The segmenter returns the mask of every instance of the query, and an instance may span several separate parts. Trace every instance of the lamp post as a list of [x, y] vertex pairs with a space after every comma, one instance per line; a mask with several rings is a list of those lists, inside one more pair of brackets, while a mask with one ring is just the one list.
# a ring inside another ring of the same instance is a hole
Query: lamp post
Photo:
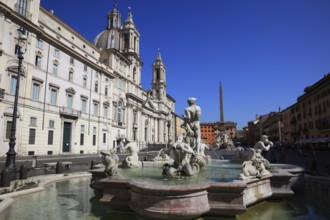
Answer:
[[168, 139], [166, 144], [166, 148], [167, 150], [169, 143], [170, 145], [170, 133], [171, 121], [170, 118], [167, 122], [168, 134]]
[[24, 58], [23, 56], [22, 47], [25, 43], [27, 39], [26, 30], [22, 29], [24, 28], [20, 28], [16, 31], [18, 31], [18, 61], [17, 80], [15, 94], [14, 105], [13, 110], [11, 131], [9, 140], [9, 149], [7, 153], [5, 166], [11, 173], [16, 175], [17, 170], [16, 167], [15, 160], [16, 154], [15, 150], [16, 140], [16, 131], [17, 111], [18, 101], [19, 91], [20, 77], [22, 70], [22, 63]]

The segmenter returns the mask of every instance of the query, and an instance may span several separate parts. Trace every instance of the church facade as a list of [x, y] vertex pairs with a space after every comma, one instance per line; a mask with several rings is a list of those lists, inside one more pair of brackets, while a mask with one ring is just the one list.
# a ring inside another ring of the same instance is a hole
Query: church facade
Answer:
[[[12, 123], [13, 108], [18, 74], [20, 71], [15, 151], [19, 156], [36, 155], [86, 154], [97, 153], [101, 150], [111, 149], [116, 147], [119, 141], [125, 138], [130, 141], [136, 141], [142, 149], [150, 145], [164, 145], [175, 136], [175, 101], [166, 91], [166, 68], [162, 60], [160, 52], [155, 51], [155, 60], [151, 69], [152, 79], [152, 90], [144, 90], [141, 85], [142, 69], [143, 63], [139, 53], [140, 34], [133, 21], [133, 16], [130, 10], [124, 23], [115, 3], [107, 18], [107, 26], [101, 33], [97, 34], [93, 42], [90, 42], [58, 18], [51, 12], [41, 7], [39, 0], [28, 0], [6, 1], [0, 0], [0, 134], [0, 156], [4, 156], [8, 150], [9, 139]], [[21, 45], [17, 44], [23, 29], [27, 42], [22, 48], [24, 52], [24, 58], [21, 71], [18, 70], [17, 50]]]

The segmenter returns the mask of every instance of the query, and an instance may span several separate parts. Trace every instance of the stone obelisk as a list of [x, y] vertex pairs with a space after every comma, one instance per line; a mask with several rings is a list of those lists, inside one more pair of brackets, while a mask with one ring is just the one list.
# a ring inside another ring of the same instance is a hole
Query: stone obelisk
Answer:
[[219, 90], [220, 100], [220, 122], [221, 124], [224, 123], [224, 115], [223, 104], [223, 100], [222, 85], [220, 80]]

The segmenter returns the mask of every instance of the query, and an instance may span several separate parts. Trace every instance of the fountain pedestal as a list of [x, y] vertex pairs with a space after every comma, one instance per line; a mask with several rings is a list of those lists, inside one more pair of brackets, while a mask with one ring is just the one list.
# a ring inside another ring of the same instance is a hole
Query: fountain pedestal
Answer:
[[100, 201], [116, 209], [121, 210], [129, 209], [145, 219], [194, 219], [203, 215], [232, 216], [245, 212], [247, 206], [269, 198], [272, 194], [270, 183], [270, 179], [271, 175], [260, 179], [246, 180], [236, 180], [232, 182], [222, 183], [206, 183], [183, 185], [155, 185], [147, 183], [140, 183], [124, 179], [118, 176], [114, 176], [103, 179], [99, 181], [103, 189], [103, 196]]
[[129, 204], [131, 209], [144, 219], [194, 219], [210, 211], [210, 207], [208, 201], [208, 196], [207, 189], [209, 188], [209, 184], [201, 184], [181, 186], [154, 186], [147, 184], [134, 183], [130, 182], [130, 190], [131, 198]]

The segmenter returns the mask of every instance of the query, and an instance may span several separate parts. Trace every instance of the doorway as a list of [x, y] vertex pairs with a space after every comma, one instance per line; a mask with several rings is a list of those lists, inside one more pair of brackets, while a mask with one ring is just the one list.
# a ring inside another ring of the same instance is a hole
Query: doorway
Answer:
[[70, 152], [71, 146], [71, 129], [72, 123], [68, 122], [64, 122], [63, 135], [63, 142], [62, 144], [63, 148], [63, 152]]

